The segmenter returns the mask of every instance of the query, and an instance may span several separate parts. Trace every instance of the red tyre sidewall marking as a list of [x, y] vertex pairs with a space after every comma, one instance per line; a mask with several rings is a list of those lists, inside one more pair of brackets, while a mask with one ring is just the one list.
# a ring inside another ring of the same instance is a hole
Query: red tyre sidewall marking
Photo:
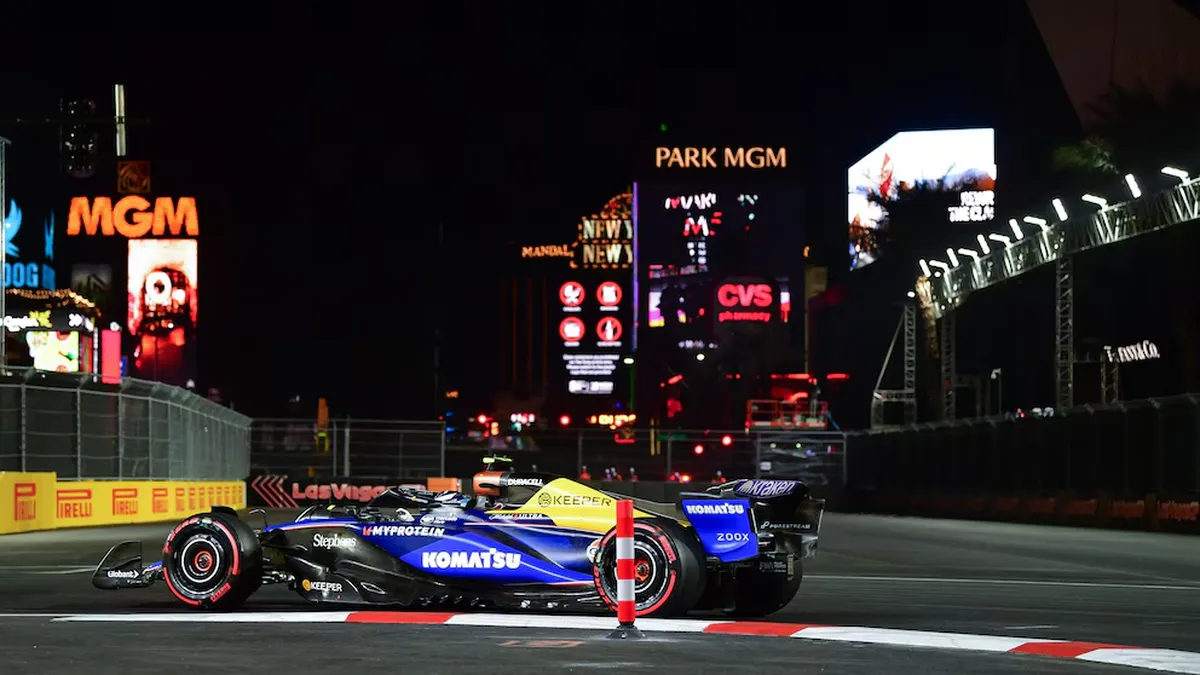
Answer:
[[[240, 568], [239, 547], [231, 532], [224, 524], [214, 520], [209, 523], [225, 535], [232, 551], [232, 562], [227, 578], [227, 585], [229, 578], [236, 577]], [[163, 550], [165, 558], [173, 555], [172, 544], [176, 535], [185, 528], [191, 525], [200, 523], [201, 518], [195, 517], [185, 521], [176, 527], [168, 536]], [[172, 580], [170, 574], [164, 573], [163, 578], [169, 590], [176, 598], [185, 603], [197, 607], [201, 606], [202, 601], [190, 598], [181, 593]], [[217, 589], [223, 588], [224, 584]]]
[[[651, 525], [640, 523], [634, 523], [635, 535], [639, 530], [648, 534], [663, 547], [668, 560], [668, 583], [659, 601], [647, 608], [637, 610], [637, 616], [644, 616], [657, 610], [671, 598], [678, 579], [678, 571], [669, 566], [678, 560], [678, 556], [670, 539], [659, 530]], [[616, 609], [617, 603], [606, 592], [601, 581], [599, 566], [595, 566], [593, 573], [596, 589], [601, 598], [610, 609]], [[610, 541], [616, 537], [615, 529], [602, 539], [599, 550], [604, 550]]]

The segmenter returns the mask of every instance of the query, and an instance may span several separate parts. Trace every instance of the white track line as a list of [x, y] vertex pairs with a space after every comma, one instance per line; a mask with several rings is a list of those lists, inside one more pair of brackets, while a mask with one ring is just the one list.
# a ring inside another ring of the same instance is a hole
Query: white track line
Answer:
[[1145, 590], [1200, 591], [1200, 585], [1177, 585], [1101, 582], [1040, 581], [1039, 580], [1003, 579], [987, 579], [931, 577], [903, 577], [806, 574], [804, 580], [871, 581], [909, 583], [933, 583], [937, 584], [950, 583], [976, 585], [1021, 585], [1026, 586], [1100, 588]]

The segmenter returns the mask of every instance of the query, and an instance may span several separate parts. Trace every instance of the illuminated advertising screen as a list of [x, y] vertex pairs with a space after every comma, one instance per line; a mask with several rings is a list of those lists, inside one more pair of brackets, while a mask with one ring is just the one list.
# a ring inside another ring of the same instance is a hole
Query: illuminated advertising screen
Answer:
[[796, 262], [803, 259], [804, 236], [802, 191], [797, 185], [767, 181], [752, 181], [739, 185], [714, 180], [683, 183], [639, 183], [637, 223], [638, 230], [639, 284], [645, 294], [643, 327], [651, 330], [671, 326], [677, 329], [682, 345], [707, 344], [718, 321], [713, 312], [713, 301], [726, 277], [741, 275], [765, 276], [772, 285], [775, 322], [787, 322], [790, 305], [788, 273], [801, 268]]
[[191, 377], [190, 356], [197, 324], [198, 296], [198, 245], [195, 239], [131, 239], [128, 243], [128, 303], [127, 326], [131, 334], [137, 338], [134, 365], [141, 377], [175, 384], [184, 384]]
[[988, 222], [995, 218], [995, 136], [993, 128], [915, 131], [899, 132], [848, 169], [848, 213], [850, 269], [861, 269], [879, 259], [882, 236], [889, 228], [888, 203], [915, 196], [924, 190], [944, 194], [946, 223]]
[[82, 350], [81, 336], [79, 332], [27, 331], [25, 337], [34, 369], [67, 373], [86, 372], [90, 369], [90, 339], [86, 345], [86, 355]]
[[9, 199], [3, 217], [3, 237], [0, 243], [6, 249], [2, 275], [4, 288], [53, 290], [57, 288], [56, 272], [54, 266], [55, 250], [56, 219], [53, 210], [34, 211], [29, 204]]
[[609, 200], [600, 212], [583, 218], [579, 223], [569, 273], [559, 284], [552, 299], [553, 339], [560, 343], [567, 393], [575, 395], [625, 397], [628, 393], [629, 380], [628, 367], [623, 361], [632, 351], [631, 336], [633, 332], [633, 237], [631, 193], [622, 193]]

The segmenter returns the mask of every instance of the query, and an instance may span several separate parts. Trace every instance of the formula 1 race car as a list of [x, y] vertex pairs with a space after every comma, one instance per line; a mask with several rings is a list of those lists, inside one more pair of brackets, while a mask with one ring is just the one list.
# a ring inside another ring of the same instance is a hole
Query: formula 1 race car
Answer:
[[[108, 551], [93, 574], [93, 585], [102, 589], [142, 588], [161, 579], [180, 602], [201, 610], [235, 609], [264, 584], [285, 583], [310, 602], [403, 607], [457, 606], [500, 609], [597, 610], [616, 608], [615, 549], [616, 501], [624, 497], [602, 492], [572, 480], [547, 474], [488, 469], [473, 476], [474, 495], [392, 487], [363, 506], [328, 504], [309, 506], [292, 522], [268, 526], [264, 512], [262, 529], [252, 528], [233, 509], [218, 506], [180, 522], [166, 537], [161, 561], [144, 566], [140, 541], [122, 542]], [[824, 505], [800, 481], [741, 479], [680, 496], [677, 506], [635, 501], [635, 593], [638, 615], [677, 616], [695, 609], [719, 609], [736, 616], [762, 616], [779, 610], [792, 600], [802, 580], [801, 560], [815, 555]]]

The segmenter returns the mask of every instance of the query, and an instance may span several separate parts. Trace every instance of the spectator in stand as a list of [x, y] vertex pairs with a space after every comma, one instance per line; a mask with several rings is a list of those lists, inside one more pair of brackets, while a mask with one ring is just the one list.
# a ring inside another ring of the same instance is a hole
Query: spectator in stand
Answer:
[[727, 482], [720, 470], [718, 470], [712, 480], [712, 484], [721, 484]]
[[616, 467], [610, 467], [611, 475], [611, 480], [618, 481], [622, 481], [623, 479], [622, 475], [621, 475]]
[[669, 476], [668, 481], [671, 482], [678, 482], [682, 479], [680, 473], [676, 471]]
[[638, 480], [635, 468], [631, 466], [629, 470], [630, 474], [630, 478], [631, 482], [637, 482]]
[[591, 476], [585, 464], [581, 468], [580, 476], [580, 480], [591, 480]]

